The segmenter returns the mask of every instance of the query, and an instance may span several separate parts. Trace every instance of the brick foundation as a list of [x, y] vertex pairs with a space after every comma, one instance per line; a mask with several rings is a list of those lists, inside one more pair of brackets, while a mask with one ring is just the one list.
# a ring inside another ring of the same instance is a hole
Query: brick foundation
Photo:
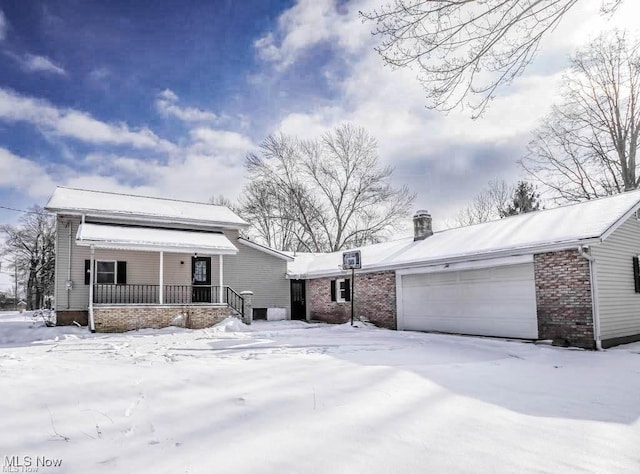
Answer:
[[56, 311], [56, 326], [65, 326], [74, 325], [74, 321], [81, 325], [86, 326], [88, 323], [88, 311], [68, 310], [64, 310], [60, 311]]
[[[363, 317], [377, 326], [396, 330], [396, 298], [395, 271], [386, 272], [355, 274], [355, 298], [354, 302], [356, 317]], [[331, 300], [330, 284], [336, 277], [306, 280], [306, 291], [311, 319], [319, 320], [331, 323], [344, 323], [350, 321], [351, 315], [351, 302], [338, 303]]]
[[566, 251], [538, 254], [534, 256], [534, 265], [539, 339], [550, 339], [570, 345], [591, 349], [595, 347], [594, 341], [590, 271], [588, 260], [580, 256], [577, 250]]
[[145, 328], [161, 328], [171, 326], [184, 327], [194, 329], [200, 329], [212, 326], [235, 313], [231, 308], [224, 306], [195, 305], [191, 306], [163, 306], [124, 305], [120, 306], [94, 306], [94, 319], [96, 332], [121, 332]]

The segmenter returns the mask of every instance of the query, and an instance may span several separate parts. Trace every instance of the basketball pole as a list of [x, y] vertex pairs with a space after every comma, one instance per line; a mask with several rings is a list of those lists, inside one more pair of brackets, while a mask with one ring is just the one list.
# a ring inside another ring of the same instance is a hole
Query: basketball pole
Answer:
[[355, 325], [354, 324], [354, 305], [355, 285], [355, 278], [354, 280], [355, 270], [353, 266], [351, 269], [352, 270], [351, 287], [351, 326]]

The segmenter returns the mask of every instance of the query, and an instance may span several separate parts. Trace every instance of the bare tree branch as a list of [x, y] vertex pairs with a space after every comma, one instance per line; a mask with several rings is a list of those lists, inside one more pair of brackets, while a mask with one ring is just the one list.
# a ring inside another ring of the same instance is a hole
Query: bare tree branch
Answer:
[[[360, 12], [364, 19], [375, 23], [374, 34], [382, 40], [376, 49], [386, 63], [393, 67], [410, 67], [417, 71], [419, 79], [425, 91], [428, 107], [448, 111], [460, 106], [469, 106], [476, 117], [484, 111], [499, 87], [509, 83], [523, 71], [533, 59], [543, 37], [557, 26], [565, 14], [581, 0], [394, 0], [370, 12]], [[602, 0], [602, 14], [613, 14], [623, 0]]]
[[489, 182], [488, 187], [479, 193], [474, 199], [472, 203], [458, 212], [454, 219], [454, 226], [466, 226], [498, 219], [505, 213], [514, 192], [515, 188], [509, 185], [503, 180], [495, 180]]
[[284, 250], [295, 250], [316, 252], [331, 251], [377, 242], [398, 227], [403, 218], [407, 216], [415, 197], [406, 187], [394, 188], [390, 183], [393, 170], [389, 167], [381, 168], [378, 163], [377, 143], [364, 129], [348, 125], [343, 125], [315, 140], [303, 141], [285, 135], [269, 136], [262, 145], [260, 155], [247, 156], [247, 167], [251, 181], [244, 191], [240, 201], [239, 213], [253, 224], [253, 234], [268, 245]]
[[555, 107], [550, 115], [546, 117], [536, 133], [521, 164], [534, 178], [552, 190], [557, 201], [580, 201], [618, 193], [638, 188], [640, 181], [636, 156], [640, 131], [640, 109], [637, 104], [640, 97], [640, 41], [632, 41], [622, 32], [614, 31], [599, 37], [573, 57], [571, 72], [565, 77], [562, 103]]
[[17, 270], [21, 286], [25, 292], [28, 309], [37, 309], [43, 307], [47, 299], [53, 296], [55, 261], [55, 219], [38, 206], [34, 206], [30, 212], [24, 215], [19, 226], [2, 225], [0, 231], [5, 234], [6, 240], [0, 251], [0, 254], [8, 258], [9, 264]]

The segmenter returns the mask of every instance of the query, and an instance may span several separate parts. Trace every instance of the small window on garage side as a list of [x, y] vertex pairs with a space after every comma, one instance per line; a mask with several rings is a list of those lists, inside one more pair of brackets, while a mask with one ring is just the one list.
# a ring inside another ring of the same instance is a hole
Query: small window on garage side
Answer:
[[635, 293], [640, 293], [640, 261], [638, 256], [634, 256], [633, 259], [633, 273], [634, 279]]
[[350, 279], [338, 279], [331, 281], [331, 300], [339, 303], [343, 303], [351, 300], [351, 296]]

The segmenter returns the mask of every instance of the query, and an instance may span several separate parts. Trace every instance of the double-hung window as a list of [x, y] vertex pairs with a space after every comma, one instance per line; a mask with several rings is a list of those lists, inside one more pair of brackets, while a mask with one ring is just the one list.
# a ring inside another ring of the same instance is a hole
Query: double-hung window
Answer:
[[116, 284], [117, 280], [117, 263], [114, 261], [95, 261], [95, 279], [96, 283], [103, 284]]
[[[127, 261], [115, 261], [97, 260], [94, 262], [93, 279], [94, 283], [101, 284], [127, 284]], [[91, 278], [90, 266], [90, 261], [88, 258], [85, 262], [85, 269], [84, 284], [89, 286]]]
[[331, 300], [339, 303], [343, 303], [351, 300], [351, 290], [350, 279], [337, 279], [331, 281]]

